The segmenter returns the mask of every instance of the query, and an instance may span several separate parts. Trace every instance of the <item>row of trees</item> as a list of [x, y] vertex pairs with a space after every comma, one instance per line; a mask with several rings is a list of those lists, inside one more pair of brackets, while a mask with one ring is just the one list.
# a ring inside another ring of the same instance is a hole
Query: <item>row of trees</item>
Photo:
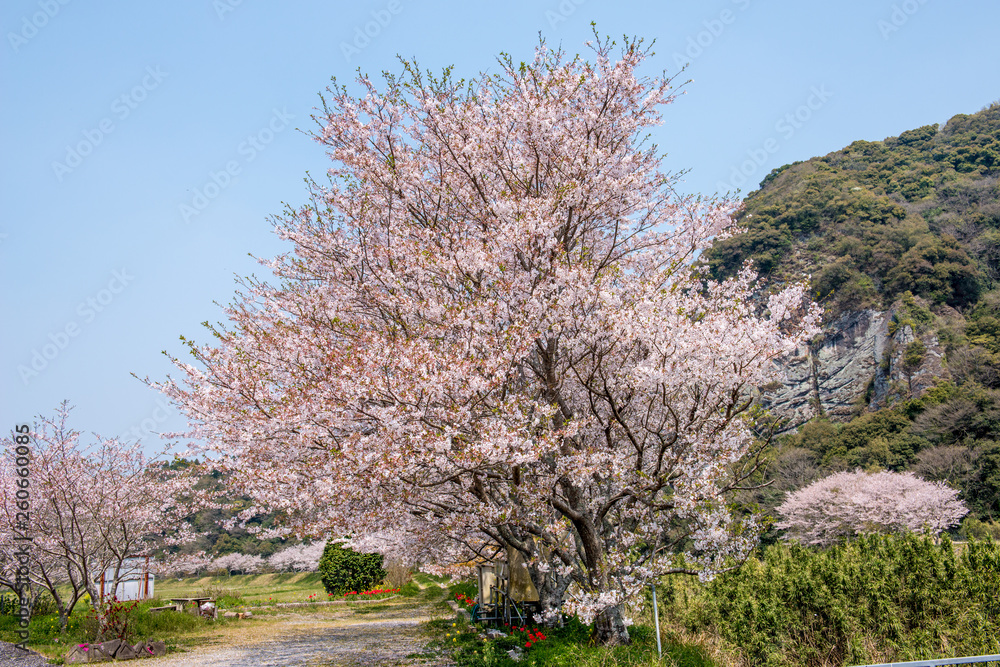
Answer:
[[150, 553], [166, 546], [181, 544], [194, 537], [184, 520], [212, 502], [194, 489], [190, 480], [145, 457], [138, 443], [130, 444], [97, 436], [89, 445], [67, 424], [70, 408], [65, 402], [51, 419], [43, 418], [37, 430], [31, 433], [33, 451], [27, 457], [27, 467], [27, 505], [13, 493], [15, 486], [15, 449], [10, 438], [2, 439], [5, 453], [0, 472], [0, 484], [4, 489], [0, 511], [0, 585], [17, 590], [17, 569], [23, 562], [23, 545], [27, 543], [31, 604], [42, 594], [52, 595], [63, 628], [77, 603], [87, 595], [100, 623], [104, 623], [103, 602], [112, 596], [125, 573], [125, 563], [130, 556]]
[[692, 261], [730, 225], [734, 202], [678, 195], [675, 176], [662, 171], [662, 153], [644, 139], [673, 98], [670, 77], [640, 78], [637, 70], [648, 54], [639, 41], [626, 40], [616, 61], [613, 42], [596, 39], [593, 63], [541, 46], [528, 64], [502, 56], [497, 71], [468, 82], [425, 74], [404, 60], [402, 76], [387, 75], [384, 90], [362, 76], [358, 98], [335, 83], [318, 119], [317, 138], [333, 160], [328, 184], [311, 183], [311, 203], [276, 220], [277, 232], [295, 251], [263, 263], [275, 273], [276, 283], [245, 279], [223, 325], [211, 327], [215, 345], [190, 344], [194, 365], [175, 360], [183, 379], [151, 382], [185, 410], [197, 437], [217, 451], [238, 492], [254, 499], [260, 511], [279, 511], [296, 530], [315, 535], [384, 535], [382, 553], [430, 562], [455, 563], [516, 551], [523, 555], [547, 613], [574, 612], [596, 623], [599, 640], [628, 641], [620, 604], [659, 576], [677, 570], [674, 554], [684, 553], [692, 571], [708, 577], [738, 562], [755, 545], [759, 524], [727, 501], [759, 464], [753, 389], [778, 378], [772, 361], [815, 334], [820, 311], [805, 301], [805, 285], [796, 284], [765, 294], [749, 266], [725, 281], [711, 281]]
[[267, 557], [253, 554], [231, 553], [212, 558], [200, 553], [169, 558], [160, 567], [160, 572], [168, 576], [187, 576], [204, 573], [223, 572], [230, 574], [252, 574], [264, 572], [310, 572], [317, 571], [325, 546], [323, 542], [314, 542], [310, 544], [302, 544], [290, 546]]

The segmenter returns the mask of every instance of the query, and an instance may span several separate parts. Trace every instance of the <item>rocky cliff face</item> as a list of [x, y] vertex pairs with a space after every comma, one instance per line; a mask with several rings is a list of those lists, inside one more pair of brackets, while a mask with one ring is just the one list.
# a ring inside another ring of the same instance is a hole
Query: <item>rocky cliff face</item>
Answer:
[[950, 377], [944, 362], [944, 351], [934, 331], [917, 332], [906, 316], [903, 305], [898, 303], [886, 311], [869, 310], [845, 313], [825, 327], [823, 334], [780, 364], [786, 376], [781, 385], [768, 387], [762, 393], [762, 404], [777, 416], [789, 420], [783, 430], [793, 430], [813, 417], [823, 415], [834, 421], [846, 421], [861, 411], [878, 409], [902, 398], [917, 397], [938, 379]]

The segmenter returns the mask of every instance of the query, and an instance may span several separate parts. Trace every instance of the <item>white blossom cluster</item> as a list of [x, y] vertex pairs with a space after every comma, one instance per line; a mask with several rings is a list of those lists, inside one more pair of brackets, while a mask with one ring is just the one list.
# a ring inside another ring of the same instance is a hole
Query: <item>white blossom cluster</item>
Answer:
[[786, 537], [808, 544], [829, 545], [844, 537], [866, 533], [930, 532], [935, 535], [958, 523], [968, 510], [957, 497], [959, 492], [943, 482], [931, 482], [920, 479], [910, 472], [900, 473], [885, 471], [870, 473], [858, 471], [836, 473], [789, 494], [777, 510], [782, 517], [775, 527], [787, 530]]
[[287, 547], [267, 557], [243, 554], [234, 552], [213, 558], [206, 556], [204, 552], [170, 558], [159, 566], [159, 571], [166, 576], [180, 577], [219, 571], [224, 571], [228, 574], [255, 574], [265, 572], [314, 572], [318, 570], [318, 565], [326, 544], [322, 542], [314, 542], [310, 544], [300, 544]]

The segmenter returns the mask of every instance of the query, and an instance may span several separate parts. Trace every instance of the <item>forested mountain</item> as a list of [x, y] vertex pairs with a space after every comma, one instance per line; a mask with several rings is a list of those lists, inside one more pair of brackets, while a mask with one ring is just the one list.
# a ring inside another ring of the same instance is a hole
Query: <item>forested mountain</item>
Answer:
[[716, 278], [731, 274], [749, 257], [763, 275], [776, 284], [809, 276], [814, 298], [826, 307], [824, 332], [786, 364], [787, 382], [765, 388], [761, 401], [781, 421], [770, 490], [756, 497], [767, 509], [786, 491], [834, 471], [855, 468], [911, 470], [930, 480], [947, 480], [960, 489], [975, 514], [967, 529], [984, 531], [978, 521], [1000, 518], [1000, 102], [976, 113], [956, 116], [943, 126], [927, 125], [881, 141], [856, 141], [842, 150], [773, 170], [746, 199], [737, 219], [746, 231], [716, 245], [704, 258]]
[[[253, 528], [266, 529], [276, 525], [278, 517], [273, 514], [258, 515], [248, 522], [248, 528], [241, 528], [235, 520], [240, 512], [249, 506], [251, 499], [244, 497], [233, 497], [227, 489], [224, 476], [214, 468], [200, 473], [196, 489], [204, 489], [216, 494], [221, 508], [200, 510], [190, 522], [193, 529], [201, 534], [196, 540], [174, 550], [186, 554], [202, 551], [212, 557], [235, 553], [267, 557], [284, 548], [302, 542], [294, 537], [261, 539], [260, 535], [252, 532]], [[198, 459], [175, 458], [169, 469], [186, 469], [199, 464]]]
[[812, 273], [815, 292], [836, 315], [847, 310], [886, 307], [906, 290], [935, 304], [965, 309], [977, 302], [984, 289], [1000, 276], [1000, 195], [997, 178], [1000, 173], [1000, 102], [976, 114], [955, 116], [942, 128], [931, 124], [879, 142], [857, 141], [840, 151], [776, 169], [765, 178], [759, 190], [749, 194], [739, 218], [749, 231], [715, 246], [709, 260], [716, 275], [732, 272], [749, 256], [761, 273], [786, 278]]

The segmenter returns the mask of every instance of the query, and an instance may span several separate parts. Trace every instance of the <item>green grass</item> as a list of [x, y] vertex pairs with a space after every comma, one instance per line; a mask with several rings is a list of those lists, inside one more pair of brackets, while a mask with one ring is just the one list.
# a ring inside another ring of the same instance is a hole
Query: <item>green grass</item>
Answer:
[[405, 597], [413, 597], [419, 595], [421, 592], [421, 588], [414, 581], [410, 581], [405, 584], [401, 589], [400, 594]]
[[[427, 625], [435, 638], [429, 646], [429, 650], [450, 655], [458, 667], [635, 667], [643, 666], [669, 667], [716, 667], [702, 646], [683, 643], [670, 636], [662, 636], [663, 658], [657, 656], [655, 633], [651, 625], [636, 624], [629, 629], [631, 641], [629, 645], [610, 648], [593, 644], [591, 640], [591, 627], [571, 618], [562, 628], [538, 628], [546, 638], [539, 640], [536, 635], [530, 647], [525, 646], [536, 627], [532, 626], [523, 632], [517, 629], [503, 628], [507, 636], [486, 640], [483, 625], [468, 623], [459, 616], [446, 620], [432, 621]], [[475, 581], [454, 582], [418, 574], [415, 579], [425, 585], [432, 582], [442, 584], [435, 587], [445, 596], [437, 605], [447, 605], [448, 600], [456, 600], [463, 607], [467, 607], [457, 597], [475, 598], [477, 591]], [[520, 652], [520, 660], [516, 661], [507, 653], [512, 650]], [[637, 618], [644, 621], [647, 611], [643, 605]], [[429, 587], [421, 593], [433, 602]]]
[[[61, 633], [57, 614], [36, 615], [30, 622], [28, 646], [52, 659], [60, 656], [72, 646], [93, 641], [95, 625], [90, 607], [81, 603], [77, 605], [68, 622], [66, 633]], [[166, 604], [162, 599], [154, 598], [139, 603], [131, 613], [131, 629], [126, 639], [132, 643], [142, 640], [153, 639], [165, 640], [170, 648], [176, 647], [183, 637], [206, 629], [212, 621], [186, 613], [165, 612], [150, 614], [148, 608]], [[17, 642], [17, 619], [12, 616], [0, 616], [0, 639], [11, 642]], [[218, 624], [229, 622], [220, 618]]]
[[[638, 667], [642, 666], [715, 667], [700, 647], [681, 643], [664, 636], [664, 660], [657, 660], [654, 635], [650, 627], [639, 624], [629, 629], [633, 640], [629, 646], [608, 648], [591, 645], [589, 627], [571, 620], [563, 629], [541, 629], [547, 638], [525, 649], [528, 632], [509, 632], [508, 636], [484, 642], [480, 635], [482, 628], [456, 618], [448, 602], [461, 595], [473, 598], [476, 592], [474, 582], [459, 582], [418, 573], [412, 581], [405, 585], [398, 598], [369, 604], [350, 603], [348, 607], [356, 614], [374, 617], [400, 605], [426, 609], [429, 605], [451, 620], [431, 621], [427, 627], [434, 639], [420, 657], [449, 654], [458, 667]], [[204, 642], [214, 629], [232, 623], [247, 623], [220, 618], [216, 623], [192, 615], [169, 612], [148, 614], [150, 606], [163, 606], [169, 597], [190, 597], [210, 589], [223, 596], [219, 599], [251, 606], [276, 602], [304, 602], [311, 593], [323, 592], [317, 575], [286, 574], [282, 575], [241, 575], [229, 577], [204, 577], [156, 582], [157, 599], [144, 602], [137, 606], [132, 641], [143, 639], [165, 639], [170, 650], [194, 647]], [[87, 614], [88, 608], [81, 605], [71, 619], [69, 630], [65, 635], [60, 635], [55, 615], [37, 617], [32, 621], [30, 646], [51, 657], [61, 656], [71, 645], [89, 640]], [[0, 616], [0, 639], [16, 642], [16, 618]], [[522, 662], [515, 662], [506, 653], [517, 646], [523, 654]], [[323, 605], [300, 608], [306, 613], [332, 609]], [[276, 609], [254, 611], [257, 616], [278, 613]]]
[[[141, 602], [133, 613], [134, 624], [129, 639], [133, 642], [146, 639], [166, 640], [169, 648], [196, 643], [196, 635], [213, 627], [212, 622], [187, 613], [162, 612], [155, 614], [148, 613], [148, 608], [168, 605], [171, 598], [200, 596], [207, 592], [216, 597], [220, 609], [233, 609], [284, 602], [309, 602], [309, 595], [315, 595], [314, 600], [326, 600], [327, 596], [317, 573], [285, 573], [280, 574], [190, 577], [185, 579], [157, 579], [155, 583], [156, 598]], [[81, 601], [70, 618], [65, 634], [61, 633], [56, 614], [37, 615], [31, 619], [29, 646], [49, 657], [57, 657], [66, 652], [71, 646], [93, 640], [94, 625], [89, 606]], [[17, 619], [12, 616], [0, 616], [0, 640], [18, 643]], [[220, 615], [215, 628], [231, 622]]]
[[246, 606], [279, 602], [307, 602], [312, 593], [318, 601], [328, 599], [318, 573], [283, 573], [279, 574], [242, 575], [187, 578], [182, 580], [172, 579], [156, 580], [155, 589], [158, 596], [164, 599], [175, 597], [192, 597], [211, 589], [224, 589], [240, 593], [239, 603]]
[[[630, 627], [631, 644], [625, 646], [607, 647], [594, 645], [590, 640], [590, 627], [571, 619], [563, 628], [539, 628], [545, 639], [540, 639], [533, 634], [534, 626], [525, 631], [506, 629], [507, 636], [485, 640], [480, 626], [456, 619], [449, 621], [432, 621], [429, 625], [436, 637], [429, 647], [439, 652], [448, 653], [459, 667], [638, 667], [642, 666], [701, 667], [715, 667], [714, 663], [700, 646], [680, 644], [665, 639], [663, 643], [664, 657], [658, 659], [654, 631], [650, 626], [638, 625]], [[510, 656], [509, 651], [518, 651], [520, 659], [516, 660]], [[536, 641], [526, 645], [532, 635]]]

